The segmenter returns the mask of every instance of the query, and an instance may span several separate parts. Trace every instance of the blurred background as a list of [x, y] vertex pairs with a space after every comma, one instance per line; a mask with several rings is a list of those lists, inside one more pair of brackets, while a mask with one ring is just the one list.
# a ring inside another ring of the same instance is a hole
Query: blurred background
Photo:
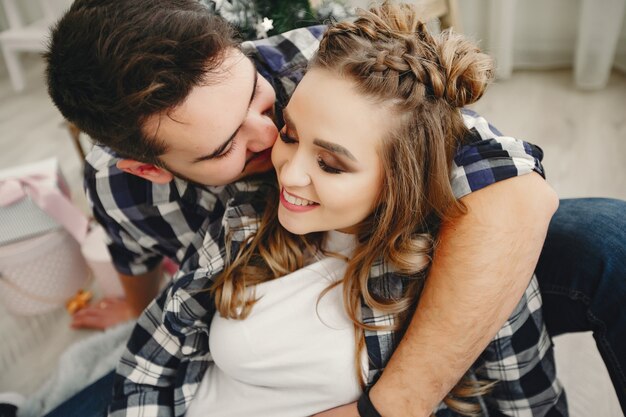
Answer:
[[[539, 145], [545, 152], [544, 162], [548, 180], [562, 198], [597, 196], [626, 199], [626, 47], [625, 0], [468, 0], [448, 1], [418, 0], [426, 16], [437, 17], [430, 23], [435, 29], [450, 26], [474, 39], [496, 59], [498, 79], [473, 108], [504, 133]], [[0, 170], [55, 156], [69, 184], [74, 202], [87, 212], [81, 184], [82, 154], [90, 148], [89, 138], [70, 128], [48, 98], [43, 77], [44, 67], [40, 53], [44, 49], [48, 26], [71, 2], [67, 0], [2, 0], [0, 10], [0, 43], [3, 53], [0, 57]], [[14, 319], [0, 313], [0, 335], [10, 334], [27, 349], [9, 349], [6, 335], [0, 343], [0, 391], [17, 390], [28, 396], [53, 369], [57, 358], [71, 343], [88, 336], [89, 332], [73, 332], [68, 327], [69, 317], [63, 311], [45, 318]], [[559, 375], [567, 389], [572, 417], [622, 415], [602, 361], [589, 334], [564, 335], [555, 339]], [[367, 6], [368, 0], [336, 1], [202, 1], [242, 28], [242, 33], [249, 38], [273, 34], [294, 27], [312, 24], [330, 17], [341, 19], [350, 14], [353, 6]], [[259, 24], [263, 18], [271, 19], [273, 28]]]

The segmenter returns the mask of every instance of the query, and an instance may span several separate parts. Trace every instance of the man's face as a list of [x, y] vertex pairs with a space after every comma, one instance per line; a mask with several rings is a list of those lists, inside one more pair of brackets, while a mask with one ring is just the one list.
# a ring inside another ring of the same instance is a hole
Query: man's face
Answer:
[[211, 85], [195, 87], [181, 105], [166, 113], [150, 117], [144, 125], [144, 130], [147, 135], [165, 143], [169, 150], [159, 157], [172, 174], [203, 185], [224, 185], [249, 175], [271, 169], [271, 148], [277, 136], [277, 130], [271, 118], [275, 97], [274, 88], [257, 72], [253, 63], [239, 51], [233, 49], [227, 53], [216, 79]]

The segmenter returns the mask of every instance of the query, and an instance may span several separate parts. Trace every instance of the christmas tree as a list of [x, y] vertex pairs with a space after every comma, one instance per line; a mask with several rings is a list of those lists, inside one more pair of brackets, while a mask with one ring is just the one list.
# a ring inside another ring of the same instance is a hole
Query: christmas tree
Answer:
[[316, 9], [311, 7], [308, 0], [199, 0], [213, 11], [219, 14], [237, 27], [244, 39], [255, 39], [265, 37], [284, 32], [297, 28], [319, 24], [330, 18], [341, 19], [346, 17], [351, 13], [351, 9], [344, 5], [343, 1], [339, 0], [332, 1], [328, 0], [322, 1]]
[[317, 22], [313, 14], [310, 6], [307, 0], [256, 0], [257, 14], [261, 16], [266, 16], [273, 21], [273, 30], [268, 35], [276, 33], [281, 33], [298, 27], [309, 26]]

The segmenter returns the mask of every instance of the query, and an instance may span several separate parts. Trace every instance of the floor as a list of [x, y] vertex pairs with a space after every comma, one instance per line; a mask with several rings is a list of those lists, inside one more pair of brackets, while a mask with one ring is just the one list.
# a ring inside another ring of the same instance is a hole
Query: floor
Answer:
[[[542, 147], [545, 153], [544, 163], [548, 174], [548, 180], [562, 198], [589, 196], [602, 196], [626, 199], [626, 75], [613, 73], [606, 89], [596, 92], [582, 92], [573, 88], [573, 76], [570, 69], [546, 72], [515, 72], [510, 80], [496, 82], [474, 108], [505, 134], [525, 139]], [[37, 56], [28, 57], [27, 88], [20, 94], [14, 93], [6, 77], [0, 79], [0, 169], [53, 156], [57, 157], [73, 192], [73, 197], [77, 204], [86, 209], [86, 204], [81, 192], [80, 161], [61, 117], [48, 98], [43, 79], [43, 64]], [[0, 305], [0, 333], [4, 335], [23, 331], [23, 338], [17, 337], [20, 348], [7, 353], [6, 339], [0, 342], [0, 375], [0, 391], [15, 390], [28, 394], [36, 387], [29, 373], [37, 371], [38, 378], [43, 378], [53, 370], [55, 357], [71, 342], [89, 336], [86, 332], [79, 333], [68, 330], [68, 317], [62, 312], [35, 319], [16, 319], [4, 314]], [[615, 417], [622, 415], [608, 377], [589, 333], [556, 337], [558, 371], [567, 390], [572, 417], [604, 416]], [[20, 351], [31, 346], [29, 353]], [[27, 372], [15, 372], [25, 368]]]

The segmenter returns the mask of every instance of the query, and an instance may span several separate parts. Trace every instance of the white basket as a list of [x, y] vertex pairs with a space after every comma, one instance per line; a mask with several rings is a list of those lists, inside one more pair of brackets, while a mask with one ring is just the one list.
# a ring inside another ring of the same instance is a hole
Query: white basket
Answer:
[[59, 229], [45, 234], [0, 247], [0, 300], [9, 312], [21, 315], [33, 315], [48, 312], [64, 305], [79, 289], [83, 288], [89, 284], [89, 275], [88, 268], [81, 254], [80, 247], [76, 240], [63, 229]]

